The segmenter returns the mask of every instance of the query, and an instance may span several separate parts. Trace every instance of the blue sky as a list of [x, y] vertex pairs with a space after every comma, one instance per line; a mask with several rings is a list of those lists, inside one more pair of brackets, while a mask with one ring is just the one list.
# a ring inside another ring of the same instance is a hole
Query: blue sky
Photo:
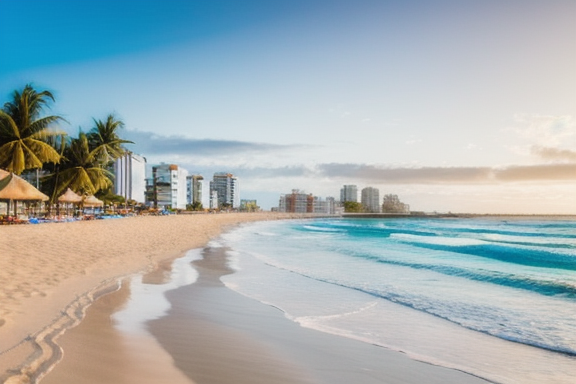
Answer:
[[232, 1], [142, 1], [0, 0], [0, 101], [28, 83], [52, 91], [57, 99], [52, 111], [64, 116], [70, 123], [59, 127], [73, 134], [92, 127], [92, 118], [103, 119], [112, 111], [126, 123], [125, 136], [136, 142], [130, 149], [145, 156], [149, 163], [171, 162], [210, 178], [215, 171], [229, 171], [240, 177], [242, 198], [257, 199], [265, 209], [277, 204], [279, 195], [296, 188], [319, 196], [338, 196], [342, 184], [379, 187], [381, 194], [395, 193], [415, 210], [494, 213], [576, 213], [576, 23], [576, 2], [570, 0], [402, 1], [372, 0]]

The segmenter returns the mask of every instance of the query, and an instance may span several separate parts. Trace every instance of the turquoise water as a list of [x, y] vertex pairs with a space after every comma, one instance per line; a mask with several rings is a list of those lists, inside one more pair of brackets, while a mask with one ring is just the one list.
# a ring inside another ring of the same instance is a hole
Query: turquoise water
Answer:
[[229, 247], [236, 273], [225, 278], [226, 285], [242, 293], [282, 309], [289, 318], [305, 326], [362, 340], [405, 352], [417, 359], [466, 371], [501, 383], [576, 383], [576, 222], [560, 220], [430, 219], [319, 219], [313, 220], [256, 223], [244, 226], [224, 236], [221, 245]]

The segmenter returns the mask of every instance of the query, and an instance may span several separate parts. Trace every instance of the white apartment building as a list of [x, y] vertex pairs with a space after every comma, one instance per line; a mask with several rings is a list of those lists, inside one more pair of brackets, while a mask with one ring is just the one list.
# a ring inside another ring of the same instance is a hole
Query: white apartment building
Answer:
[[219, 207], [218, 200], [218, 192], [215, 190], [210, 190], [209, 207], [211, 210], [216, 209]]
[[186, 198], [187, 204], [192, 204], [197, 202], [202, 203], [203, 176], [195, 174], [186, 176], [186, 186], [187, 194]]
[[188, 173], [185, 169], [173, 164], [163, 164], [152, 167], [152, 178], [149, 182], [148, 188], [150, 192], [148, 200], [151, 205], [160, 208], [170, 207], [173, 209], [186, 209], [187, 198], [186, 177]]
[[371, 187], [367, 187], [362, 189], [361, 194], [361, 202], [367, 212], [372, 213], [380, 213], [381, 209], [379, 193], [379, 189]]
[[225, 205], [231, 208], [239, 208], [240, 204], [239, 182], [237, 178], [232, 174], [224, 172], [219, 172], [214, 174], [213, 179], [210, 183], [210, 191], [216, 191], [217, 195], [217, 205], [212, 208], [221, 207]]
[[125, 155], [119, 158], [115, 161], [113, 171], [115, 176], [114, 183], [114, 194], [122, 196], [127, 200], [133, 200], [139, 203], [144, 203], [146, 200], [146, 158], [131, 152], [126, 152]]
[[357, 186], [355, 185], [344, 185], [340, 191], [340, 201], [343, 202], [358, 202], [358, 193]]

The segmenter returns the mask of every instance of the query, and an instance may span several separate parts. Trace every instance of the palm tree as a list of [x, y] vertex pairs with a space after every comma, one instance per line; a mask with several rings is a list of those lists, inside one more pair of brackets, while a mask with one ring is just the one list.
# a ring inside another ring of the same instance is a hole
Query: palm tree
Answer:
[[118, 135], [118, 130], [124, 127], [124, 123], [116, 118], [113, 114], [107, 116], [105, 123], [103, 121], [94, 119], [95, 127], [91, 129], [87, 135], [90, 147], [94, 153], [94, 157], [103, 164], [107, 165], [122, 156], [126, 151], [122, 146], [122, 144], [131, 144], [134, 142], [121, 139]]
[[5, 103], [3, 108], [0, 112], [0, 167], [19, 175], [25, 170], [29, 169], [40, 168], [47, 162], [58, 163], [61, 157], [57, 151], [46, 142], [47, 139], [60, 133], [49, 130], [49, 126], [64, 119], [59, 116], [50, 116], [40, 117], [41, 113], [50, 101], [54, 101], [53, 95], [48, 91], [37, 92], [29, 83], [21, 92], [14, 91], [12, 101]]
[[96, 150], [91, 150], [89, 144], [88, 138], [85, 133], [80, 132], [77, 138], [72, 139], [69, 144], [64, 153], [65, 160], [60, 170], [58, 183], [56, 186], [57, 191], [56, 194], [59, 195], [69, 187], [75, 192], [80, 193], [93, 194], [100, 190], [106, 189], [112, 186], [112, 182], [113, 174], [102, 166], [96, 157]]
[[70, 143], [70, 139], [68, 135], [64, 133], [60, 134], [62, 135], [50, 137], [47, 141], [59, 154], [62, 160], [57, 164], [49, 163], [45, 163], [43, 168], [45, 175], [43, 179], [42, 186], [43, 192], [50, 196], [50, 203], [52, 204], [56, 202], [59, 180], [60, 171], [65, 162], [66, 159], [64, 155]]

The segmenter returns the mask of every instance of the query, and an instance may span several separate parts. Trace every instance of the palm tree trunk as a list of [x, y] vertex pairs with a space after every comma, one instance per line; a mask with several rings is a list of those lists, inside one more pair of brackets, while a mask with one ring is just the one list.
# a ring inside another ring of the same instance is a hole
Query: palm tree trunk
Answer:
[[[59, 176], [60, 170], [60, 164], [56, 164], [55, 167], [55, 177], [53, 191], [50, 200], [50, 204], [54, 204], [56, 198], [56, 194], [58, 189]], [[60, 156], [62, 157], [64, 153], [65, 150], [64, 135], [61, 136], [61, 141]]]

